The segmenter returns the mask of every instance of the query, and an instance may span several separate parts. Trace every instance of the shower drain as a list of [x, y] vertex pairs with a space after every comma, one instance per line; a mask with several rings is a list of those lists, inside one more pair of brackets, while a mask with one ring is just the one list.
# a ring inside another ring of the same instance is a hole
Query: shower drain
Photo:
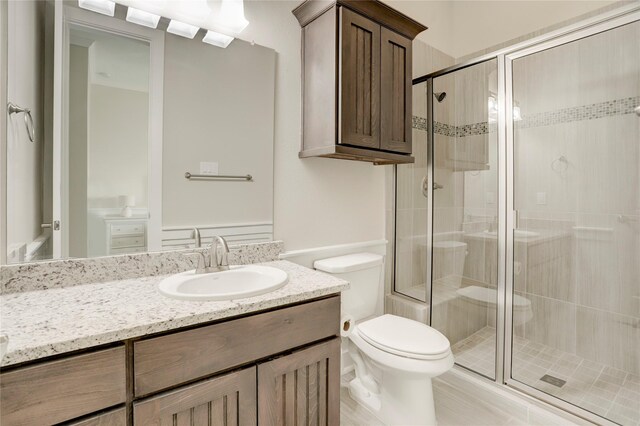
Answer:
[[546, 374], [540, 378], [540, 380], [550, 384], [558, 387], [562, 387], [566, 382], [566, 381], [556, 377]]

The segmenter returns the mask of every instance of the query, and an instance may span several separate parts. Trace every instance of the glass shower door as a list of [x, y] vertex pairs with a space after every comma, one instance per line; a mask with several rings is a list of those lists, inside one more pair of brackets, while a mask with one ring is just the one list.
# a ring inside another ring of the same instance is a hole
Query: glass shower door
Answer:
[[491, 378], [495, 378], [498, 263], [498, 173], [497, 100], [498, 90], [497, 59], [493, 59], [433, 78], [432, 110], [433, 116], [433, 178], [431, 183], [433, 199], [431, 325], [446, 335], [450, 342], [457, 364]]
[[513, 124], [513, 201], [517, 216], [512, 238], [513, 265], [511, 379], [618, 423], [637, 425], [640, 421], [640, 118], [634, 110], [640, 105], [640, 23], [636, 22], [555, 47], [518, 57], [512, 61]]

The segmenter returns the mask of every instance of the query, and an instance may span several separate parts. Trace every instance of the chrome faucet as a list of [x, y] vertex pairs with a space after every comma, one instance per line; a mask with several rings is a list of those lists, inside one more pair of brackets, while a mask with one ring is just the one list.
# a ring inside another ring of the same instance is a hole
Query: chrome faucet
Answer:
[[195, 246], [196, 248], [200, 248], [201, 246], [201, 234], [199, 228], [195, 227], [194, 226], [192, 233], [192, 235], [195, 241]]
[[[225, 239], [220, 236], [214, 236], [211, 244], [209, 245], [207, 255], [203, 252], [197, 252], [199, 259], [195, 273], [200, 274], [218, 272], [229, 270], [228, 259], [229, 248]], [[219, 259], [218, 255], [218, 245], [222, 245], [222, 253]]]
[[[210, 266], [216, 270], [214, 271], [222, 271], [229, 270], [228, 258], [229, 250], [228, 245], [226, 241], [223, 237], [219, 236], [214, 236], [211, 244], [209, 248]], [[220, 259], [218, 259], [218, 244], [222, 245], [222, 251]]]

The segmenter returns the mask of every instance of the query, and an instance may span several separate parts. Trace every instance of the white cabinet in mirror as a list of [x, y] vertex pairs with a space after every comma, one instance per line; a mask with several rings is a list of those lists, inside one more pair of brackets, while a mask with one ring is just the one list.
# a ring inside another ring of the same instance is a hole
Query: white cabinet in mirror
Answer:
[[[30, 141], [23, 111], [7, 115], [6, 132], [2, 131], [2, 157], [8, 161], [2, 177], [6, 184], [6, 201], [3, 197], [0, 215], [4, 232], [0, 233], [0, 264], [31, 262], [50, 259], [91, 257], [191, 247], [195, 244], [193, 228], [198, 228], [204, 245], [214, 235], [223, 235], [232, 243], [272, 241], [273, 201], [273, 151], [275, 52], [271, 49], [236, 39], [225, 50], [201, 42], [205, 29], [193, 41], [167, 32], [168, 19], [162, 18], [155, 30], [126, 21], [127, 7], [116, 5], [113, 18], [79, 8], [76, 1], [62, 2], [0, 2], [0, 11], [5, 18], [7, 43], [2, 45], [8, 91], [1, 92], [3, 106], [10, 102], [30, 111], [35, 142]], [[221, 179], [186, 179], [184, 173], [220, 175]], [[248, 176], [252, 179], [226, 179], [222, 176]]]

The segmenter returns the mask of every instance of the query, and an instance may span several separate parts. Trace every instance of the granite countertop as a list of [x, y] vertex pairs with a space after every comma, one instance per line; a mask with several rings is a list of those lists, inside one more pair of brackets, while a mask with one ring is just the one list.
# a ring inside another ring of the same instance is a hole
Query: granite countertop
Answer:
[[201, 302], [176, 300], [165, 297], [158, 292], [157, 285], [166, 275], [80, 285], [68, 287], [8, 294], [0, 296], [1, 324], [2, 332], [9, 336], [7, 351], [0, 364], [6, 366], [109, 343], [263, 310], [337, 293], [350, 287], [347, 281], [282, 260], [260, 264], [282, 269], [289, 274], [289, 282], [278, 290], [262, 295], [238, 300]]

